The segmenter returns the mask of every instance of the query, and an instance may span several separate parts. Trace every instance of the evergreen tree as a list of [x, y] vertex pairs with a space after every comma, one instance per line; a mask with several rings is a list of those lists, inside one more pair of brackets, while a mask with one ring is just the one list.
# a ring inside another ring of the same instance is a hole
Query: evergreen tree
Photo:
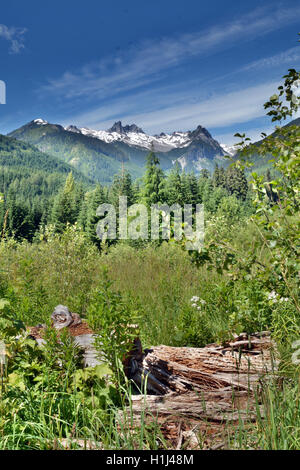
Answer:
[[92, 197], [92, 192], [90, 191], [85, 194], [81, 202], [79, 214], [77, 220], [79, 227], [83, 229], [84, 231], [86, 230], [87, 218], [88, 209], [90, 204], [90, 200]]
[[216, 164], [212, 179], [214, 187], [217, 187], [221, 185], [220, 182], [220, 172], [218, 164]]
[[183, 180], [181, 176], [181, 170], [177, 161], [175, 165], [171, 171], [166, 180], [165, 189], [166, 198], [167, 202], [170, 206], [177, 203], [182, 206], [184, 203], [184, 195]]
[[189, 186], [190, 195], [190, 199], [187, 200], [187, 203], [196, 204], [200, 202], [199, 197], [199, 191], [198, 182], [196, 177], [194, 173], [190, 173], [187, 177], [188, 182]]
[[200, 173], [200, 177], [203, 178], [207, 179], [210, 178], [210, 174], [208, 170], [206, 169], [201, 169]]
[[224, 167], [220, 167], [222, 168], [219, 168], [219, 176], [220, 186], [225, 188], [226, 186], [226, 180], [225, 171]]
[[93, 192], [90, 193], [90, 196], [87, 201], [87, 208], [86, 217], [85, 230], [89, 239], [93, 242], [99, 245], [100, 241], [96, 233], [96, 229], [99, 219], [96, 214], [98, 207], [105, 202], [105, 199], [103, 189], [99, 183]]
[[[209, 177], [206, 173], [202, 173], [202, 170], [201, 170], [199, 179], [198, 180], [198, 188], [199, 202], [203, 204], [203, 200], [205, 188], [208, 182], [211, 181]], [[206, 169], [205, 172], [207, 171]]]
[[146, 172], [144, 178], [143, 198], [146, 204], [146, 205], [150, 206], [164, 200], [164, 174], [160, 166], [160, 163], [158, 158], [152, 150], [147, 157]]
[[8, 213], [7, 228], [8, 234], [19, 240], [23, 238], [27, 238], [28, 240], [32, 240], [34, 233], [35, 229], [32, 214], [29, 209], [25, 204], [20, 203], [16, 202], [16, 199], [14, 193], [13, 195], [9, 194], [7, 202], [7, 209]]
[[215, 206], [215, 202], [213, 199], [214, 188], [212, 180], [209, 178], [204, 178], [205, 182], [203, 186], [202, 199], [203, 205], [204, 203], [204, 208], [205, 210], [210, 212], [214, 212], [216, 208]]
[[64, 187], [59, 193], [54, 202], [52, 213], [52, 222], [55, 226], [58, 232], [63, 232], [63, 231], [68, 223], [73, 224], [76, 220], [76, 212], [77, 212], [75, 196], [75, 184], [72, 172], [68, 176]]
[[127, 205], [132, 205], [135, 201], [135, 194], [131, 176], [128, 171], [122, 171], [122, 173], [118, 175], [115, 175], [113, 181], [112, 185], [110, 189], [110, 200], [113, 205], [118, 209], [119, 203], [119, 196], [127, 196]]
[[245, 200], [247, 195], [248, 189], [248, 184], [243, 170], [232, 166], [229, 166], [226, 171], [226, 188], [231, 195], [235, 195], [239, 199]]

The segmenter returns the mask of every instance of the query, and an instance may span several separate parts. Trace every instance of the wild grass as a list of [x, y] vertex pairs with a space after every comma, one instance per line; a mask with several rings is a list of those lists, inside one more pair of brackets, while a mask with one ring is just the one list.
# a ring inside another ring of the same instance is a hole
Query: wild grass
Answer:
[[[291, 343], [300, 338], [299, 314], [294, 310], [291, 302], [270, 304], [258, 278], [250, 281], [235, 281], [223, 273], [204, 267], [197, 267], [187, 252], [177, 245], [164, 243], [158, 247], [149, 245], [139, 249], [121, 243], [100, 253], [78, 229], [70, 227], [61, 237], [49, 234], [47, 239], [33, 244], [2, 240], [0, 247], [1, 266], [0, 275], [0, 298], [8, 299], [10, 311], [28, 326], [48, 322], [56, 304], [64, 304], [84, 317], [87, 313], [104, 276], [105, 267], [115, 291], [119, 291], [128, 311], [139, 314], [143, 347], [161, 344], [180, 346], [202, 346], [209, 342], [226, 340], [235, 332], [247, 331], [251, 332], [270, 328], [278, 342], [278, 347], [282, 355], [282, 382], [267, 385], [264, 390], [262, 406], [257, 408], [257, 423], [249, 426], [241, 422], [237, 428], [227, 430], [226, 445], [230, 448], [253, 449], [299, 449], [300, 422], [299, 397], [299, 374], [291, 364]], [[77, 448], [76, 439], [107, 449], [146, 449], [167, 448], [156, 420], [151, 425], [143, 416], [140, 425], [133, 425], [133, 417], [125, 409], [130, 402], [130, 388], [123, 389], [122, 398], [117, 398], [102, 378], [88, 377], [80, 390], [72, 385], [73, 370], [72, 355], [66, 355], [71, 361], [64, 372], [55, 369], [53, 354], [43, 359], [43, 367], [38, 359], [40, 352], [29, 350], [27, 345], [23, 352], [17, 351], [14, 373], [22, 370], [21, 380], [9, 385], [0, 395], [0, 449], [43, 449], [62, 448], [63, 439], [68, 440], [70, 448]], [[240, 227], [219, 227], [219, 234], [241, 252], [245, 246], [253, 251], [259, 250], [260, 261], [268, 262], [267, 248], [259, 244], [254, 226], [250, 224]], [[200, 297], [196, 308], [190, 300], [195, 296]], [[199, 436], [199, 442], [203, 442], [203, 436]]]

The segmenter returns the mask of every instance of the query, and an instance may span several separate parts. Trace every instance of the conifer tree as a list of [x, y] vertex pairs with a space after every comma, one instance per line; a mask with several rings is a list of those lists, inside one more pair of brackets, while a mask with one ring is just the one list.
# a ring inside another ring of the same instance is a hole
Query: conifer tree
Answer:
[[216, 164], [212, 179], [214, 187], [216, 187], [220, 186], [220, 172], [218, 164]]
[[205, 210], [210, 212], [214, 212], [215, 210], [215, 202], [213, 199], [214, 188], [213, 184], [212, 179], [209, 178], [205, 178], [205, 182], [203, 187], [202, 200]]
[[115, 175], [113, 181], [112, 185], [110, 189], [110, 201], [118, 210], [119, 202], [119, 196], [127, 196], [127, 205], [132, 205], [135, 201], [135, 195], [131, 176], [129, 172], [123, 170], [121, 174]]
[[155, 204], [164, 200], [164, 175], [163, 171], [160, 166], [160, 162], [157, 156], [156, 156], [152, 150], [147, 156], [146, 171], [144, 178], [143, 198], [147, 206], [151, 206], [151, 204]]
[[167, 178], [165, 186], [166, 197], [167, 201], [170, 206], [177, 203], [177, 204], [182, 205], [184, 204], [183, 180], [181, 176], [181, 170], [177, 161], [174, 167]]
[[57, 231], [61, 233], [65, 228], [68, 223], [73, 224], [76, 220], [75, 184], [72, 172], [70, 172], [68, 176], [63, 189], [59, 193], [56, 198], [54, 202], [52, 213], [52, 222], [55, 226]]
[[199, 191], [198, 182], [196, 177], [194, 173], [190, 173], [187, 177], [189, 187], [190, 195], [190, 199], [187, 200], [186, 203], [196, 204], [200, 202], [199, 197]]
[[235, 195], [238, 199], [245, 200], [247, 195], [248, 189], [248, 184], [243, 170], [237, 167], [229, 166], [226, 171], [226, 188], [231, 195]]
[[90, 193], [90, 196], [87, 201], [87, 209], [86, 216], [85, 231], [89, 239], [90, 240], [97, 244], [101, 243], [96, 233], [96, 229], [99, 219], [96, 214], [98, 207], [105, 202], [104, 192], [102, 187], [99, 183], [93, 192]]
[[208, 170], [206, 169], [201, 169], [200, 173], [200, 177], [203, 178], [204, 178], [208, 179], [210, 176], [210, 174]]

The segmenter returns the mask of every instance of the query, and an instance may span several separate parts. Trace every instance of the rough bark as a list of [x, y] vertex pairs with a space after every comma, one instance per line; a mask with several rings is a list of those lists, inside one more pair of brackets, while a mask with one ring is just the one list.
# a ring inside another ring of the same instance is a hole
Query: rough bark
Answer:
[[213, 343], [203, 348], [179, 348], [164, 346], [158, 346], [146, 351], [140, 360], [131, 357], [131, 378], [139, 388], [141, 392], [147, 391], [147, 395], [142, 393], [133, 397], [131, 410], [128, 408], [128, 414], [132, 414], [135, 421], [139, 422], [141, 415], [145, 414], [153, 418], [172, 417], [177, 419], [188, 418], [199, 420], [206, 420], [217, 423], [237, 421], [241, 419], [250, 421], [255, 419], [257, 402], [261, 381], [269, 379], [276, 370], [277, 364], [274, 358], [274, 346], [267, 331], [249, 337], [245, 334], [236, 337], [234, 341], [222, 346]]

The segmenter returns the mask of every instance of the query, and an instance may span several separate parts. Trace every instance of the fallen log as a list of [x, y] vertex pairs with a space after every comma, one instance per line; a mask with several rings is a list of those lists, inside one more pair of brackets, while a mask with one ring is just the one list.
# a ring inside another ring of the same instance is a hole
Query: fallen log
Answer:
[[[158, 346], [143, 350], [140, 340], [136, 338], [132, 348], [124, 359], [124, 371], [136, 388], [132, 401], [125, 414], [121, 411], [118, 418], [123, 421], [127, 419], [134, 426], [140, 424], [141, 419], [158, 420], [161, 426], [174, 436], [178, 431], [176, 446], [189, 437], [195, 445], [195, 429], [199, 428], [199, 423], [209, 422], [216, 426], [225, 423], [235, 423], [241, 420], [250, 422], [255, 420], [261, 383], [265, 380], [269, 380], [276, 372], [278, 364], [274, 345], [268, 332], [262, 332], [251, 335], [242, 333], [226, 344], [210, 344], [202, 348]], [[52, 314], [52, 326], [57, 329], [67, 328], [78, 346], [83, 349], [85, 366], [94, 366], [100, 363], [99, 354], [94, 347], [95, 334], [78, 315], [70, 312], [66, 307], [58, 306]], [[44, 324], [30, 330], [30, 335], [38, 341], [43, 343]], [[194, 426], [187, 425], [187, 421]]]
[[[185, 439], [184, 436], [192, 436], [195, 445], [195, 432], [191, 430], [191, 422], [194, 429], [199, 429], [198, 422], [209, 422], [219, 426], [238, 423], [240, 421], [255, 422], [259, 405], [259, 396], [262, 382], [270, 379], [276, 372], [278, 364], [276, 359], [275, 348], [268, 332], [262, 332], [253, 335], [241, 334], [232, 341], [223, 345], [211, 344], [201, 348], [157, 346], [145, 351], [141, 359], [133, 356], [131, 360], [131, 379], [138, 386], [141, 393], [132, 397], [132, 402], [127, 410], [127, 419], [135, 426], [139, 426], [142, 420], [158, 421], [162, 427], [168, 423], [165, 435], [169, 436], [170, 425], [174, 436], [174, 429], [178, 429], [178, 439]], [[185, 430], [183, 435], [179, 429], [178, 424], [183, 420], [185, 424]], [[124, 422], [124, 414], [120, 413], [119, 419]], [[264, 410], [259, 410], [262, 417]]]
[[133, 356], [131, 360], [130, 377], [142, 390], [147, 382], [147, 389], [155, 394], [165, 394], [173, 392], [182, 393], [190, 391], [208, 391], [229, 388], [236, 390], [254, 391], [261, 378], [267, 374], [271, 374], [276, 368], [276, 362], [274, 358], [274, 345], [266, 331], [248, 337], [244, 334], [240, 335], [233, 341], [222, 346], [216, 344], [212, 344], [202, 348], [172, 347], [162, 345], [154, 347], [145, 351], [142, 358]]
[[[67, 307], [58, 304], [51, 316], [52, 323], [52, 327], [59, 331], [66, 327], [71, 336], [74, 338], [74, 344], [82, 350], [83, 354], [83, 363], [84, 367], [94, 367], [103, 362], [98, 359], [98, 354], [94, 346], [95, 335], [86, 322], [81, 319], [79, 315], [70, 311]], [[41, 345], [45, 343], [44, 336], [47, 325], [41, 324], [37, 326], [29, 329], [29, 335], [37, 341], [37, 343]]]

